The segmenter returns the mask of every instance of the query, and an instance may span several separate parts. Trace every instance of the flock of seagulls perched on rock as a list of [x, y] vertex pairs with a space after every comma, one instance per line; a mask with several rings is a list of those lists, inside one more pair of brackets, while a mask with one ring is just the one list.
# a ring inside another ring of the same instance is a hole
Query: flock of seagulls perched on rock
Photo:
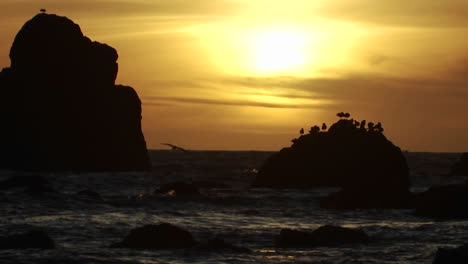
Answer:
[[[352, 119], [347, 119], [351, 116], [350, 113], [339, 112], [337, 115], [340, 119], [344, 118], [351, 122], [355, 127], [360, 129], [365, 130], [382, 133], [384, 130], [382, 126], [381, 121], [376, 124], [372, 122], [367, 123], [366, 121], [367, 120], [363, 120], [360, 122], [356, 120]], [[326, 123], [323, 123], [320, 129], [320, 127], [316, 125], [312, 127], [311, 128], [309, 132], [310, 133], [316, 133], [322, 131], [326, 131], [327, 127]], [[302, 136], [304, 134], [304, 130], [302, 127], [299, 132]]]

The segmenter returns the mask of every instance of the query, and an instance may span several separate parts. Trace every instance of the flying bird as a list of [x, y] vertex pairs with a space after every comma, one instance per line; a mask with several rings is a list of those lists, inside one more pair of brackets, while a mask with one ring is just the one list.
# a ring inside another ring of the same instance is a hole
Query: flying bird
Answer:
[[172, 144], [166, 143], [161, 143], [161, 145], [166, 145], [171, 147], [173, 151], [174, 150], [179, 150], [185, 152], [187, 152], [187, 150], [183, 148], [176, 146]]

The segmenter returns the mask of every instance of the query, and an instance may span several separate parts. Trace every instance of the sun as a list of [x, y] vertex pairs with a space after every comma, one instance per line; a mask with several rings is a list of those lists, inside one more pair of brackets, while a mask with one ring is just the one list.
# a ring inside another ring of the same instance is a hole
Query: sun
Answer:
[[306, 49], [307, 41], [305, 35], [292, 31], [273, 31], [260, 32], [253, 37], [253, 55], [253, 67], [258, 71], [262, 73], [276, 73], [293, 71], [298, 69], [306, 63], [307, 59]]

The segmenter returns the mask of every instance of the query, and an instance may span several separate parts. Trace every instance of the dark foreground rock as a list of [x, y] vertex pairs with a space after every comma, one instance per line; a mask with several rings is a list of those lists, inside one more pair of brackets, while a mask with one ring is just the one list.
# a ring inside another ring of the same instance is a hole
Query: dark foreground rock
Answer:
[[436, 253], [436, 255], [434, 259], [433, 264], [464, 264], [468, 263], [468, 244], [463, 245], [457, 248], [449, 249], [451, 248], [439, 248]]
[[37, 230], [32, 230], [34, 231], [29, 231], [25, 233], [21, 234], [12, 235], [7, 237], [0, 237], [0, 249], [20, 249], [31, 248], [48, 249], [52, 249], [55, 247], [54, 242], [48, 235], [48, 234], [43, 231]]
[[38, 14], [25, 24], [18, 33], [10, 50], [11, 66], [2, 70], [0, 74], [0, 119], [2, 126], [0, 133], [0, 168], [16, 170], [128, 171], [133, 170], [146, 170], [150, 168], [145, 141], [141, 129], [141, 101], [133, 88], [115, 84], [118, 68], [117, 61], [118, 55], [115, 49], [107, 45], [92, 41], [83, 35], [79, 26], [67, 18], [48, 14]]
[[[359, 122], [352, 119], [341, 119], [324, 132], [318, 126], [312, 127], [309, 133], [294, 139], [291, 147], [285, 148], [268, 158], [258, 172], [254, 187], [287, 188], [305, 188], [329, 186], [341, 187], [344, 192], [339, 195], [346, 198], [334, 199], [334, 208], [347, 207], [353, 207], [358, 208], [371, 206], [388, 205], [392, 207], [408, 197], [409, 193], [408, 189], [410, 185], [407, 162], [400, 149], [391, 142], [384, 136], [381, 124], [375, 125], [371, 123], [367, 126], [365, 121]], [[348, 196], [349, 192], [362, 194], [353, 202], [354, 196]], [[346, 200], [348, 204], [344, 205], [336, 204]], [[379, 201], [373, 203], [367, 202], [370, 199]], [[331, 202], [323, 205], [332, 204]]]
[[288, 229], [282, 229], [275, 241], [275, 246], [284, 248], [291, 247], [312, 247], [335, 246], [352, 243], [365, 243], [369, 241], [368, 235], [359, 229], [353, 229], [336, 226], [325, 225], [311, 232], [307, 232]]
[[452, 175], [461, 176], [468, 176], [468, 153], [463, 153], [460, 157], [459, 161], [458, 161], [452, 166], [450, 174]]
[[176, 226], [167, 223], [163, 223], [158, 225], [147, 225], [131, 230], [130, 234], [127, 235], [122, 242], [113, 245], [113, 247], [148, 249], [168, 249], [189, 248], [193, 247], [196, 243], [191, 233]]
[[468, 218], [468, 184], [451, 184], [453, 185], [434, 186], [422, 193], [416, 194], [411, 205], [415, 210], [415, 214], [418, 216], [441, 218]]

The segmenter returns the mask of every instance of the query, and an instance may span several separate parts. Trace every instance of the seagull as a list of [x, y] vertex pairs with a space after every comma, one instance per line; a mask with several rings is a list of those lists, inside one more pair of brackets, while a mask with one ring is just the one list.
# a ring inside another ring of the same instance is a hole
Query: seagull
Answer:
[[45, 13], [46, 11], [46, 9], [40, 9], [41, 14], [42, 13]]
[[302, 136], [304, 134], [304, 130], [305, 129], [301, 128], [300, 133]]
[[166, 143], [161, 143], [161, 145], [166, 145], [171, 147], [173, 151], [174, 150], [180, 150], [184, 152], [187, 152], [187, 150], [183, 148], [176, 146], [172, 144]]

